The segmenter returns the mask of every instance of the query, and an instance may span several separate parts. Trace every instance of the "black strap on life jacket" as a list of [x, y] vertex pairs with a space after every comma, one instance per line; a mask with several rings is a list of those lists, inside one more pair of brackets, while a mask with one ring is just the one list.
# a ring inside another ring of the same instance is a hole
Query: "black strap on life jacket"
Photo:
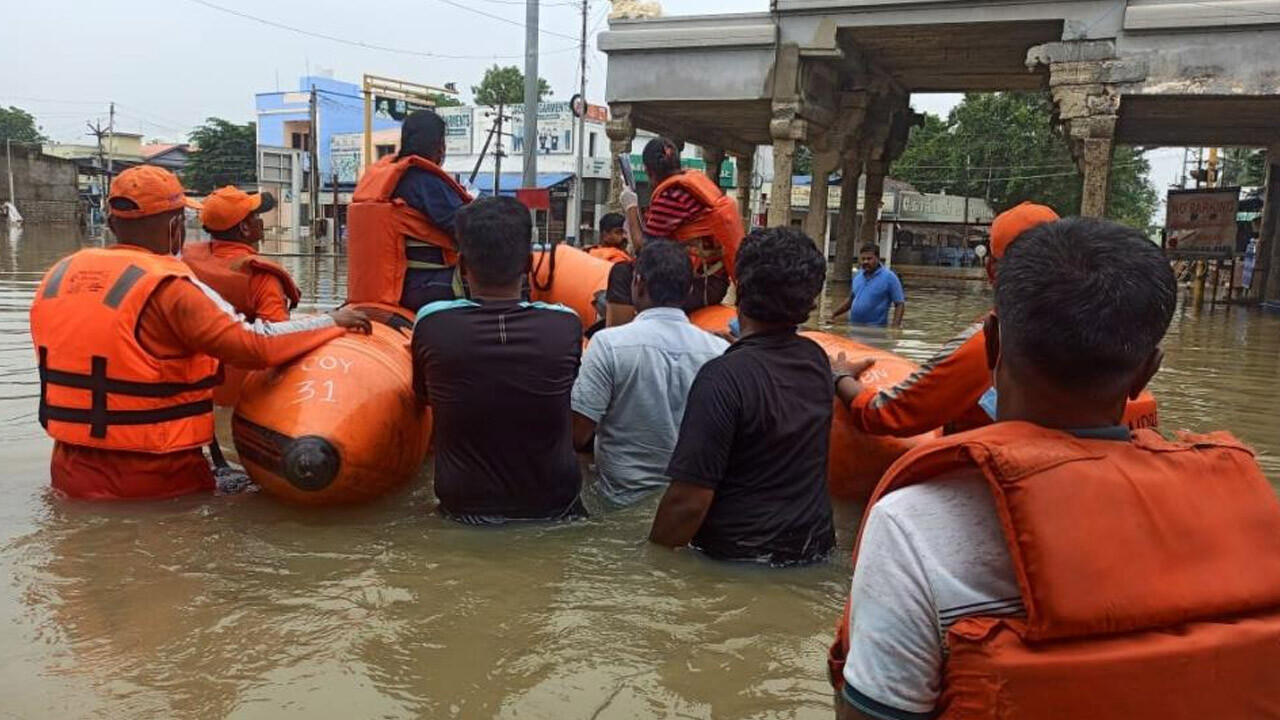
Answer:
[[[107, 358], [100, 356], [91, 357], [91, 373], [87, 375], [49, 369], [48, 364], [48, 348], [41, 346], [38, 351], [38, 365], [40, 381], [39, 421], [46, 430], [50, 421], [90, 425], [90, 437], [104, 439], [111, 425], [138, 425], [157, 424], [211, 413], [213, 409], [212, 399], [203, 400], [150, 410], [108, 410], [108, 399], [111, 394], [151, 398], [168, 398], [195, 391], [210, 390], [220, 384], [223, 378], [221, 368], [212, 375], [191, 383], [150, 383], [113, 379], [107, 375]], [[48, 401], [48, 387], [52, 385], [91, 391], [91, 405], [89, 409], [70, 408], [51, 405]]]

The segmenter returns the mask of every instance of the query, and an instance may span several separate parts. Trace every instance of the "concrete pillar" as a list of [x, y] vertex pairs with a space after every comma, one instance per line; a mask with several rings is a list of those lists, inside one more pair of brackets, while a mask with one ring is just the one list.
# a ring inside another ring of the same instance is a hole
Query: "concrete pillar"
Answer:
[[1091, 137], [1083, 140], [1081, 164], [1083, 173], [1083, 180], [1080, 215], [1087, 217], [1106, 217], [1109, 182], [1114, 146], [1113, 137]]
[[723, 165], [726, 155], [724, 150], [716, 148], [709, 148], [703, 147], [703, 157], [705, 165], [705, 172], [709, 178], [719, 186]]
[[752, 204], [754, 193], [753, 183], [754, 179], [754, 156], [748, 155], [737, 156], [737, 175], [736, 179], [738, 204], [743, 218], [743, 229], [749, 232], [753, 224], [752, 209]]
[[799, 107], [797, 103], [782, 103], [775, 101], [770, 129], [773, 140], [773, 178], [769, 202], [768, 225], [772, 227], [789, 226], [791, 219], [791, 211], [792, 177], [794, 173], [794, 158], [798, 142], [805, 140], [806, 127], [805, 122], [798, 117]]
[[884, 181], [888, 164], [878, 159], [868, 159], [866, 166], [866, 179], [864, 193], [862, 220], [859, 228], [857, 248], [854, 248], [855, 252], [864, 244], [872, 244], [879, 245], [879, 225], [878, 221], [883, 199]]
[[838, 153], [814, 153], [812, 160], [812, 177], [809, 210], [805, 225], [805, 231], [815, 243], [819, 250], [826, 254], [826, 241], [828, 233], [828, 219], [829, 175], [834, 171], [839, 158]]
[[836, 255], [831, 275], [833, 280], [847, 282], [852, 278], [852, 268], [856, 252], [856, 244], [858, 228], [857, 214], [858, 188], [864, 165], [864, 156], [858, 149], [844, 153], [841, 164], [842, 182], [842, 194], [837, 222]]
[[1249, 295], [1271, 305], [1280, 303], [1280, 236], [1280, 142], [1268, 147], [1266, 151], [1267, 168], [1262, 221], [1257, 244], [1253, 277]]
[[611, 211], [621, 211], [619, 196], [625, 185], [621, 172], [615, 159], [619, 154], [629, 154], [635, 138], [635, 128], [631, 120], [631, 106], [627, 103], [614, 103], [610, 105], [611, 118], [606, 125], [606, 133], [610, 140], [611, 156], [611, 181], [608, 202], [608, 206]]

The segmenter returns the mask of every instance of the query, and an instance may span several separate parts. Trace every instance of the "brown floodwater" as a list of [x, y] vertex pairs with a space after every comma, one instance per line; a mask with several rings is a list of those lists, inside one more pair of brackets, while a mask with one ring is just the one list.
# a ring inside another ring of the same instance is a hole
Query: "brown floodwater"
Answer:
[[[264, 495], [194, 498], [146, 504], [86, 504], [57, 501], [47, 492], [49, 442], [35, 421], [38, 385], [28, 333], [27, 310], [39, 277], [57, 258], [88, 242], [72, 232], [30, 228], [0, 239], [0, 577], [0, 718], [420, 718], [829, 718], [831, 695], [825, 678], [824, 651], [848, 586], [848, 551], [859, 508], [836, 508], [842, 550], [825, 566], [781, 571], [731, 565], [651, 548], [645, 540], [657, 498], [627, 510], [595, 513], [586, 523], [479, 530], [432, 518], [428, 472], [402, 491], [367, 506], [324, 511], [286, 506]], [[1238, 308], [1196, 308], [1180, 306], [1166, 343], [1166, 364], [1154, 383], [1164, 428], [1231, 429], [1258, 449], [1269, 477], [1280, 477], [1280, 318]], [[906, 328], [868, 333], [866, 340], [921, 361], [991, 303], [985, 289], [909, 286]], [[282, 256], [303, 287], [305, 308], [334, 306], [346, 282], [339, 257]], [[834, 287], [823, 300], [823, 314], [840, 299]]]

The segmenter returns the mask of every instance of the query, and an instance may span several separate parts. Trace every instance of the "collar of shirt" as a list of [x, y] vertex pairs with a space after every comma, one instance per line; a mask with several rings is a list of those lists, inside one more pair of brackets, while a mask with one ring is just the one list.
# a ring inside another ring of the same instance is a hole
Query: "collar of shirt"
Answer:
[[865, 272], [865, 269], [862, 273], [866, 278], [870, 279], [875, 277], [879, 274], [885, 269], [885, 265], [878, 265], [876, 269], [870, 273]]
[[1065, 432], [1079, 439], [1091, 439], [1106, 440], [1127, 441], [1131, 439], [1131, 433], [1128, 427], [1121, 425], [1066, 429]]
[[654, 320], [658, 320], [688, 322], [688, 317], [683, 309], [671, 307], [652, 307], [640, 312], [632, 321]]
[[211, 252], [218, 257], [233, 257], [256, 254], [255, 250], [250, 246], [246, 244], [233, 241], [218, 240], [214, 239], [212, 242]]

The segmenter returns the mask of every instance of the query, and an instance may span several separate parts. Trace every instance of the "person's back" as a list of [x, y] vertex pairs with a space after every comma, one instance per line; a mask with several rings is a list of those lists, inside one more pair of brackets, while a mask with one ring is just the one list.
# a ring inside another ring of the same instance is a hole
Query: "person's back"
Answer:
[[637, 259], [632, 293], [640, 311], [634, 322], [594, 334], [573, 391], [575, 443], [581, 451], [589, 448], [595, 436], [595, 461], [599, 476], [598, 490], [607, 500], [618, 505], [629, 504], [666, 485], [666, 471], [676, 439], [690, 387], [703, 363], [722, 354], [729, 343], [692, 325], [681, 307], [693, 275], [685, 249], [668, 240], [648, 242]]
[[691, 388], [676, 447], [668, 471], [671, 483], [655, 518], [651, 540], [676, 547], [689, 543], [716, 558], [786, 564], [813, 562], [824, 558], [834, 545], [831, 506], [825, 483], [834, 385], [827, 356], [817, 344], [796, 334], [796, 327], [807, 319], [824, 280], [825, 262], [807, 237], [790, 229], [776, 228], [748, 235], [739, 253], [739, 310], [743, 337], [721, 356], [704, 364]]
[[357, 184], [349, 211], [348, 274], [348, 301], [359, 303], [398, 304], [415, 312], [429, 302], [459, 298], [464, 294], [456, 267], [455, 212], [471, 201], [471, 195], [442, 168], [445, 156], [445, 122], [430, 109], [412, 112], [401, 127], [401, 146], [397, 155], [384, 158], [366, 169]]
[[[1252, 717], [1243, 707], [1280, 706], [1279, 692], [1232, 669], [1276, 660], [1249, 638], [1280, 638], [1280, 588], [1280, 507], [1248, 450], [1221, 432], [1170, 443], [1149, 430], [1131, 433], [1120, 424], [1126, 398], [1136, 396], [1160, 365], [1159, 345], [1176, 303], [1176, 286], [1163, 254], [1138, 233], [1104, 221], [1071, 220], [1039, 226], [1014, 243], [1001, 266], [994, 317], [986, 325], [988, 361], [995, 369], [1000, 423], [919, 447], [900, 460], [881, 483], [863, 522], [846, 622], [831, 658], [842, 718], [896, 718], [910, 713], [949, 718], [989, 717], [1000, 706], [1020, 707], [1029, 718]], [[1221, 625], [1196, 624], [1232, 612], [1262, 624], [1242, 636], [1229, 619]], [[1186, 546], [1198, 547], [1198, 562], [1185, 555]]]
[[487, 523], [515, 519], [560, 519], [583, 514], [578, 498], [580, 475], [570, 430], [570, 395], [581, 356], [581, 324], [570, 309], [520, 301], [520, 282], [530, 265], [531, 227], [526, 209], [510, 198], [491, 198], [470, 205], [457, 215], [461, 265], [471, 288], [472, 299], [433, 302], [420, 310], [413, 337], [415, 391], [433, 411], [436, 495], [446, 516], [466, 522]]

